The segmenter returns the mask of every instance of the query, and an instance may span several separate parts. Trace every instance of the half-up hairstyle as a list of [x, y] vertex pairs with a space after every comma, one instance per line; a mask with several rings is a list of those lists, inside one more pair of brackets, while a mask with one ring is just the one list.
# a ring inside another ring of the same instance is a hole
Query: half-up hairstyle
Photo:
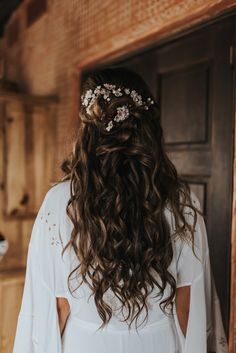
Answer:
[[[136, 105], [130, 95], [114, 96], [108, 102], [99, 96], [88, 112], [81, 104], [79, 114], [80, 122], [78, 132], [71, 155], [60, 165], [65, 175], [60, 181], [70, 180], [70, 199], [67, 206], [67, 213], [73, 223], [73, 228], [70, 239], [64, 250], [70, 246], [74, 249], [78, 259], [78, 265], [70, 274], [68, 280], [69, 288], [72, 278], [77, 278], [79, 285], [86, 283], [90, 288], [95, 301], [98, 313], [102, 320], [101, 328], [107, 324], [113, 315], [112, 307], [105, 299], [105, 293], [109, 288], [119, 300], [122, 308], [128, 310], [125, 320], [130, 326], [135, 319], [137, 329], [137, 319], [143, 309], [145, 312], [145, 320], [148, 316], [148, 296], [154, 288], [158, 288], [161, 310], [167, 314], [171, 313], [176, 290], [176, 280], [168, 270], [173, 257], [172, 236], [164, 211], [168, 204], [174, 215], [177, 234], [184, 238], [187, 228], [193, 239], [196, 220], [196, 209], [192, 203], [188, 185], [180, 179], [174, 166], [165, 153], [162, 129], [160, 123], [160, 108], [143, 79], [133, 71], [123, 68], [108, 68], [93, 72], [88, 76], [82, 86], [81, 94], [85, 95], [88, 90], [94, 91], [96, 87], [107, 83], [137, 91], [146, 100], [150, 97], [155, 101], [148, 110]], [[108, 132], [104, 127], [104, 120], [115, 115], [118, 106], [129, 105], [130, 116], [117, 124]], [[186, 204], [194, 210], [194, 226], [187, 223], [183, 210]], [[170, 295], [161, 301], [167, 284], [170, 288]]]

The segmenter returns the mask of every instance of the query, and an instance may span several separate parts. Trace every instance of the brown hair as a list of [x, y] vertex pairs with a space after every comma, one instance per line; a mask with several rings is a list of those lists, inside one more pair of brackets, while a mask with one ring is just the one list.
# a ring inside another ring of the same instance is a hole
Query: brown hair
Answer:
[[[146, 310], [145, 320], [148, 315], [147, 298], [153, 288], [157, 286], [162, 299], [166, 286], [170, 284], [170, 295], [159, 304], [163, 312], [167, 313], [167, 308], [172, 306], [176, 290], [176, 280], [168, 270], [173, 257], [173, 252], [170, 229], [164, 213], [167, 203], [171, 207], [176, 225], [176, 233], [184, 237], [186, 227], [194, 237], [194, 227], [187, 224], [183, 210], [186, 204], [194, 210], [194, 226], [196, 222], [196, 210], [192, 203], [188, 185], [180, 179], [174, 166], [165, 153], [162, 127], [160, 123], [160, 108], [156, 102], [147, 110], [137, 107], [129, 96], [120, 97], [112, 97], [110, 103], [98, 98], [89, 113], [81, 106], [79, 114], [80, 122], [79, 129], [72, 153], [60, 166], [66, 175], [60, 181], [70, 180], [70, 199], [67, 206], [67, 213], [73, 223], [74, 227], [69, 241], [65, 248], [72, 246], [78, 258], [78, 265], [70, 274], [68, 280], [69, 288], [72, 275], [80, 281], [80, 286], [84, 281], [91, 289], [103, 327], [108, 323], [113, 313], [112, 307], [104, 299], [105, 292], [110, 288], [128, 312], [125, 322], [130, 320], [129, 327], [133, 321], [137, 324], [137, 319], [142, 310]], [[136, 73], [128, 69], [115, 67], [103, 69], [90, 74], [83, 84], [81, 94], [107, 83], [136, 90], [145, 100], [149, 97], [156, 101], [143, 79]], [[103, 117], [113, 116], [117, 107], [127, 103], [131, 104], [130, 117], [108, 132], [104, 128]], [[160, 281], [156, 280], [159, 275]]]

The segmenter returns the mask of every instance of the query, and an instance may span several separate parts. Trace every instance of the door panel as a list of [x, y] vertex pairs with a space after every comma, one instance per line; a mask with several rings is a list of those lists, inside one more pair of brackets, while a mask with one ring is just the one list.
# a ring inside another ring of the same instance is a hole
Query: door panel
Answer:
[[[191, 66], [187, 66], [183, 69], [179, 70], [177, 66], [175, 70], [167, 72], [159, 73], [159, 79], [161, 80], [160, 87], [162, 116], [162, 125], [165, 132], [165, 140], [167, 144], [200, 143], [205, 143], [207, 140], [207, 136], [208, 106], [208, 89], [210, 76], [209, 74], [210, 68], [208, 64], [201, 63], [201, 64], [195, 64]], [[177, 123], [178, 122], [173, 130], [173, 117]]]

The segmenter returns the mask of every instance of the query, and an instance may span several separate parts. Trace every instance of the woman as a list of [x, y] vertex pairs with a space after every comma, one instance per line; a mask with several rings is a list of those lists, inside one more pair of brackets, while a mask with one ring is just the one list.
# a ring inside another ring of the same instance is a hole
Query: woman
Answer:
[[108, 68], [93, 73], [87, 78], [82, 87], [79, 130], [72, 154], [61, 166], [66, 175], [47, 192], [34, 223], [28, 253], [26, 276], [23, 298], [17, 326], [14, 348], [14, 353], [172, 353], [206, 353], [208, 349], [218, 353], [228, 352], [218, 299], [211, 271], [206, 230], [198, 199], [178, 176], [176, 170], [164, 151], [162, 129], [160, 125], [158, 105], [142, 78], [132, 71], [122, 68]]

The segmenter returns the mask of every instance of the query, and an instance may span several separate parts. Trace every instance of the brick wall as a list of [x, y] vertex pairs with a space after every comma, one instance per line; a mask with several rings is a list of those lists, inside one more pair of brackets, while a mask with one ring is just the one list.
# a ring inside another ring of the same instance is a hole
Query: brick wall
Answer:
[[[234, 5], [236, 1], [192, 0], [121, 0], [117, 1], [107, 0], [100, 1], [96, 0], [67, 0], [62, 1], [56, 0], [47, 0], [47, 10], [41, 13], [37, 19], [28, 25], [29, 6], [38, 0], [25, 0], [12, 15], [5, 30], [4, 41], [5, 54], [7, 61], [7, 77], [19, 83], [22, 90], [30, 93], [43, 95], [58, 94], [60, 98], [60, 105], [55, 130], [58, 134], [57, 161], [55, 168], [55, 177], [59, 175], [58, 164], [70, 149], [70, 139], [68, 135], [68, 124], [74, 112], [74, 79], [77, 65], [116, 53], [125, 48], [130, 50], [143, 45], [146, 39], [150, 41], [159, 39], [183, 28], [205, 20]], [[17, 38], [11, 37], [15, 25], [18, 30]]]

